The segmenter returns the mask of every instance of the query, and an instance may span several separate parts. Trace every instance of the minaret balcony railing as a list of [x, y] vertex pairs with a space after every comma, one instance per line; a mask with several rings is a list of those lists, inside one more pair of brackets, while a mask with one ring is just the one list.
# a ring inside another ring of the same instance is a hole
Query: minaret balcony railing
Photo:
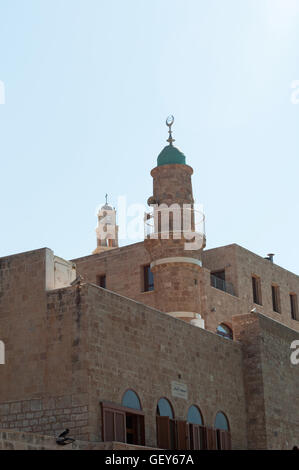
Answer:
[[168, 239], [172, 238], [177, 239], [182, 239], [191, 240], [197, 233], [205, 240], [205, 215], [201, 211], [190, 208], [173, 207], [167, 208], [158, 208], [160, 207], [154, 209], [152, 213], [145, 213], [144, 222], [144, 238], [146, 239], [150, 238], [155, 239], [161, 238], [162, 239]]

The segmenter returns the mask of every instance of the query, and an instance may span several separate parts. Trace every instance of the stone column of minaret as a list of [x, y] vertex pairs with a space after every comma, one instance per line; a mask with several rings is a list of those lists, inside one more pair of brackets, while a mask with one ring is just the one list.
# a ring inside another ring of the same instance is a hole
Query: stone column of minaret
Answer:
[[[204, 322], [201, 317], [199, 286], [201, 276], [202, 264], [201, 259], [202, 251], [205, 246], [205, 233], [197, 233], [194, 214], [194, 202], [191, 178], [194, 170], [186, 164], [186, 156], [173, 145], [174, 140], [172, 137], [171, 128], [174, 118], [166, 120], [170, 129], [169, 145], [164, 148], [158, 157], [157, 166], [151, 172], [153, 179], [153, 196], [148, 199], [148, 204], [153, 207], [154, 220], [152, 233], [148, 234], [145, 239], [145, 246], [150, 256], [152, 270], [154, 277], [154, 291], [156, 308], [171, 315], [198, 326], [204, 327]], [[183, 231], [185, 219], [189, 219], [189, 229]], [[190, 242], [190, 236], [195, 237], [196, 243]], [[169, 224], [169, 234], [167, 229]]]
[[106, 204], [101, 208], [98, 214], [98, 227], [96, 228], [97, 240], [97, 248], [93, 252], [93, 254], [97, 254], [111, 249], [118, 248], [118, 226], [116, 223], [116, 210], [109, 205], [106, 199]]

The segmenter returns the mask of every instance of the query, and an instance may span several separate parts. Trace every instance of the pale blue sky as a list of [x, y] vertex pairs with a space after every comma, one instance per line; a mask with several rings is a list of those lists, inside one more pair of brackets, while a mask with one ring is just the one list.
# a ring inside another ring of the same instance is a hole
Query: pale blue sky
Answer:
[[292, 82], [299, 79], [299, 0], [25, 0], [0, 0], [0, 78], [6, 87], [6, 105], [0, 105], [0, 152], [1, 166], [0, 207], [1, 211], [0, 256], [47, 246], [64, 258], [73, 258], [89, 254], [95, 247], [96, 209], [108, 191], [112, 203], [116, 204], [118, 195], [126, 195], [129, 203], [144, 203], [152, 193], [151, 171], [167, 137], [165, 118], [170, 113], [175, 115], [174, 133], [176, 144], [186, 155], [187, 161], [194, 169], [193, 184], [195, 199], [205, 206], [208, 248], [233, 243], [237, 243], [263, 256], [270, 252], [276, 253], [275, 262], [299, 274], [298, 236], [299, 226], [298, 207], [299, 140], [298, 135], [299, 105], [291, 104]]

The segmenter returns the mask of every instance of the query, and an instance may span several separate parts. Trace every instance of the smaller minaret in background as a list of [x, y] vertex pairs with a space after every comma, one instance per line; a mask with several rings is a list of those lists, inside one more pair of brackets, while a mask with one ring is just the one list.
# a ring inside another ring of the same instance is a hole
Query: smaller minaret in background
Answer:
[[118, 247], [118, 227], [116, 224], [116, 210], [108, 204], [108, 196], [106, 193], [106, 203], [100, 210], [98, 214], [98, 227], [96, 228], [97, 240], [97, 248], [93, 252], [93, 254], [97, 254], [105, 251], [113, 249]]

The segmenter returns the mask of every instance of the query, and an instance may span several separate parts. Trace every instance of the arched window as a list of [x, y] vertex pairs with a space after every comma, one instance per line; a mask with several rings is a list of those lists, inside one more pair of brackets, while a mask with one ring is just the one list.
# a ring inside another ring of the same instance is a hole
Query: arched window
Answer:
[[166, 398], [161, 398], [158, 403], [157, 408], [157, 415], [160, 416], [168, 417], [171, 419], [175, 418], [174, 417], [174, 416], [171, 404], [170, 403]]
[[216, 432], [217, 442], [217, 449], [220, 450], [230, 450], [231, 448], [231, 436], [229, 422], [227, 418], [223, 412], [219, 411], [216, 416], [215, 421], [214, 427]]
[[139, 399], [136, 393], [132, 390], [127, 390], [124, 395], [122, 401], [122, 406], [129, 408], [135, 409], [136, 410], [141, 410], [141, 404]]
[[188, 409], [187, 419], [189, 430], [189, 442], [191, 450], [200, 450], [206, 448], [206, 444], [205, 429], [203, 426], [203, 419], [200, 411], [198, 407], [193, 405]]
[[218, 412], [215, 419], [215, 423], [214, 427], [219, 430], [228, 431], [229, 431], [229, 423], [227, 417], [222, 412]]
[[217, 328], [217, 334], [231, 340], [233, 339], [233, 332], [231, 328], [223, 323], [221, 323]]
[[[113, 412], [113, 414], [108, 415], [111, 422], [106, 425], [106, 429], [113, 428], [115, 436], [114, 440], [118, 440], [121, 442], [125, 442], [129, 444], [140, 445], [144, 445], [145, 441], [144, 413], [142, 410], [140, 399], [134, 390], [128, 389], [123, 396], [120, 407], [116, 407], [117, 411]], [[106, 410], [106, 414], [110, 412]], [[119, 429], [115, 427], [119, 425]], [[122, 436], [121, 440], [118, 436]]]
[[174, 419], [174, 415], [172, 407], [169, 401], [165, 398], [161, 398], [158, 403], [156, 411], [157, 415], [157, 447], [164, 449], [176, 449], [176, 424]]
[[203, 421], [201, 413], [199, 410], [197, 406], [193, 405], [189, 408], [187, 418], [188, 423], [198, 425], [203, 425]]

